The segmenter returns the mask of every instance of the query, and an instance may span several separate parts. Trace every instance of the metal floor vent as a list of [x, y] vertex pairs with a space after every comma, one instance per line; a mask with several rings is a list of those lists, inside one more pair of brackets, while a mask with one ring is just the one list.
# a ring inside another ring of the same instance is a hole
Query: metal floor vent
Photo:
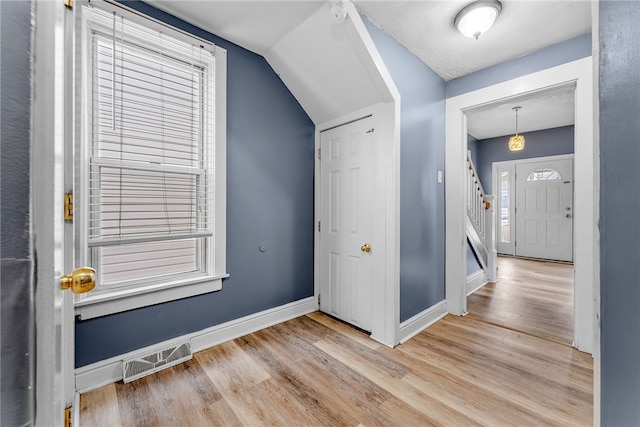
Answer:
[[144, 356], [123, 360], [123, 382], [127, 383], [142, 377], [191, 359], [192, 359], [192, 351], [189, 342], [178, 344], [162, 350], [150, 353]]

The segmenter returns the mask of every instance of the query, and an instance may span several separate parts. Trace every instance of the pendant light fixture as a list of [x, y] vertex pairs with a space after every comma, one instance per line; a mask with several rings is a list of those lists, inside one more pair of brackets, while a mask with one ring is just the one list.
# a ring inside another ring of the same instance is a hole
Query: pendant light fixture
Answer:
[[484, 33], [489, 30], [502, 10], [502, 4], [497, 0], [480, 0], [472, 3], [463, 8], [454, 18], [454, 25], [464, 36], [477, 39]]
[[522, 107], [518, 106], [512, 108], [516, 114], [516, 124], [515, 128], [516, 130], [515, 135], [510, 137], [508, 145], [510, 151], [520, 151], [524, 149], [525, 143], [525, 139], [523, 135], [518, 135], [518, 110]]

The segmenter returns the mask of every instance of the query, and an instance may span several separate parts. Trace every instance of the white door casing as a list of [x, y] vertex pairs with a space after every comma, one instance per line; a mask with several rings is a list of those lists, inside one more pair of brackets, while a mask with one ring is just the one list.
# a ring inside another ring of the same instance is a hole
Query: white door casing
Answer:
[[35, 253], [37, 258], [35, 303], [36, 307], [36, 361], [38, 368], [36, 374], [36, 425], [63, 425], [64, 409], [73, 403], [75, 396], [74, 365], [74, 331], [72, 295], [70, 291], [61, 291], [59, 280], [60, 276], [68, 273], [69, 263], [73, 259], [72, 240], [69, 235], [70, 226], [64, 222], [64, 193], [69, 190], [66, 180], [72, 167], [66, 158], [67, 150], [65, 142], [72, 141], [71, 104], [72, 75], [71, 70], [71, 48], [73, 36], [68, 34], [69, 28], [73, 26], [73, 11], [65, 7], [63, 2], [37, 2], [34, 6], [34, 42], [32, 114], [32, 204], [31, 208]]
[[516, 228], [515, 232], [516, 240], [515, 252], [517, 256], [547, 259], [562, 261], [573, 261], [573, 165], [570, 159], [563, 160], [516, 163], [516, 190], [515, 194], [516, 210]]
[[447, 310], [452, 314], [463, 315], [466, 311], [466, 249], [465, 218], [466, 208], [464, 199], [466, 170], [466, 112], [475, 108], [562, 86], [575, 86], [575, 115], [574, 138], [575, 142], [574, 167], [575, 187], [574, 209], [581, 214], [574, 221], [574, 227], [581, 232], [574, 234], [575, 298], [574, 322], [575, 328], [574, 346], [580, 350], [593, 353], [598, 335], [596, 331], [595, 307], [599, 305], [599, 297], [594, 290], [598, 288], [599, 249], [597, 242], [598, 205], [597, 185], [599, 176], [597, 145], [594, 141], [593, 125], [594, 109], [593, 64], [591, 56], [511, 80], [446, 99], [446, 143], [445, 148], [446, 186], [445, 190], [446, 210], [446, 229], [445, 269]]
[[[371, 116], [373, 132], [369, 136], [372, 141], [371, 181], [373, 194], [371, 205], [371, 237], [369, 243], [371, 247], [371, 278], [370, 289], [372, 310], [371, 329], [371, 338], [388, 346], [392, 347], [398, 343], [399, 331], [399, 224], [397, 220], [399, 216], [399, 103], [379, 103], [361, 109], [316, 126], [315, 139], [316, 151], [321, 148], [321, 132]], [[314, 234], [314, 294], [324, 300], [327, 296], [321, 294], [321, 247], [322, 233], [318, 231], [317, 223], [322, 218], [321, 187], [321, 160], [315, 155], [315, 213]], [[325, 224], [321, 230], [326, 230]]]
[[372, 119], [369, 117], [321, 132], [321, 181], [320, 280], [321, 310], [367, 331], [371, 331], [372, 307], [371, 289], [372, 277], [372, 253], [363, 251], [364, 245], [371, 246], [372, 228], [372, 186], [373, 134], [375, 130]]

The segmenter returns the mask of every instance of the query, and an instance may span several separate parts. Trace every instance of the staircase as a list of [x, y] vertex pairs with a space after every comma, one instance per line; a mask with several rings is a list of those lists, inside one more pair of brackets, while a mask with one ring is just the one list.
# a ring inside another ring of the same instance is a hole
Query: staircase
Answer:
[[487, 195], [484, 191], [471, 157], [470, 151], [467, 154], [468, 175], [467, 194], [467, 210], [466, 233], [471, 246], [487, 276], [487, 280], [491, 282], [495, 282], [497, 278], [497, 256], [495, 240], [495, 229], [496, 225], [495, 214], [494, 195]]

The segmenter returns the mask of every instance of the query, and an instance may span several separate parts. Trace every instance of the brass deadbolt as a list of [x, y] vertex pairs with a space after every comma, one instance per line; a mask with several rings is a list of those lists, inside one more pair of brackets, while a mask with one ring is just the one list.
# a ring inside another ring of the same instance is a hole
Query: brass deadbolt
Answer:
[[363, 244], [365, 245], [361, 246], [361, 251], [367, 253], [371, 252], [371, 246], [368, 244]]
[[91, 291], [95, 286], [95, 269], [88, 267], [83, 267], [74, 270], [70, 275], [64, 275], [60, 277], [60, 285], [62, 290], [71, 289], [72, 293], [81, 294]]

